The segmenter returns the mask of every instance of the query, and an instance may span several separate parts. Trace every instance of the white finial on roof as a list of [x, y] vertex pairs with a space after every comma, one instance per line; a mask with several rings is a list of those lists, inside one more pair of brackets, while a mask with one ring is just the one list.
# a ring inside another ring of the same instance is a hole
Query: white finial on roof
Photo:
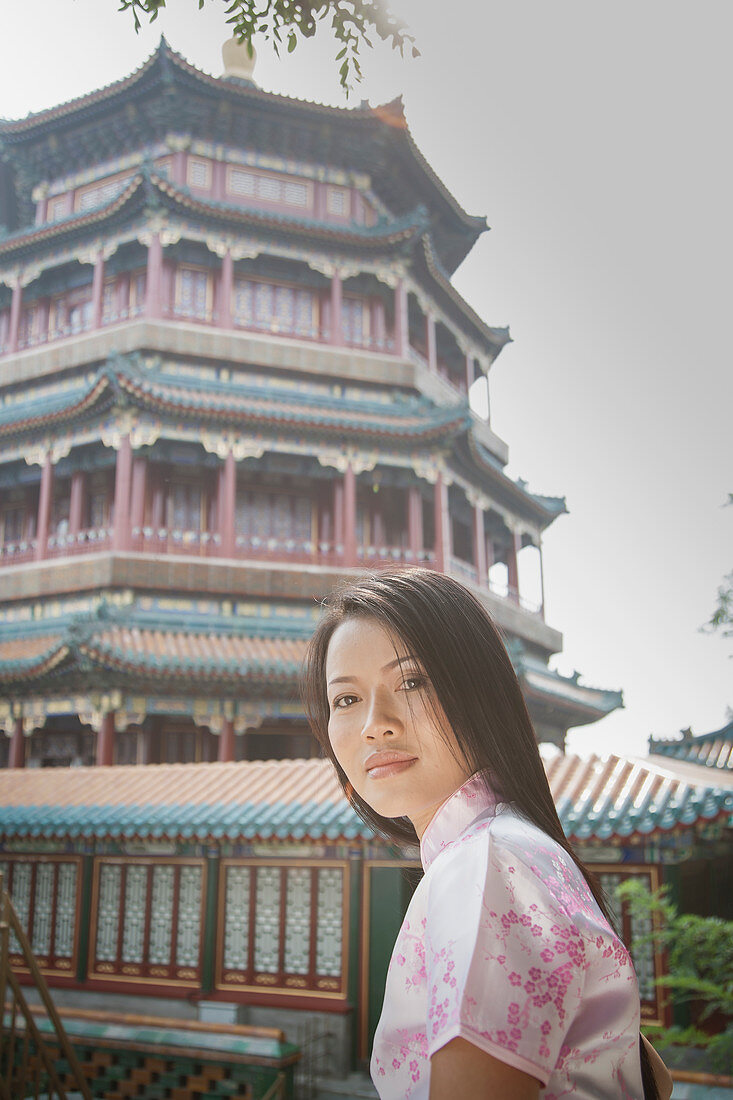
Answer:
[[235, 78], [254, 84], [253, 73], [256, 62], [256, 52], [252, 46], [252, 56], [250, 56], [246, 41], [240, 41], [235, 37], [231, 37], [222, 45], [222, 56], [224, 67], [224, 78]]

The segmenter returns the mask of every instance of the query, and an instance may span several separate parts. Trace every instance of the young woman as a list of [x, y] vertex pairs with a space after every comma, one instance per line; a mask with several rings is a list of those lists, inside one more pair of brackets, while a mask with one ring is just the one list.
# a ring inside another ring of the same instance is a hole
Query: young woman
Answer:
[[559, 1096], [590, 1100], [668, 1096], [672, 1086], [658, 1058], [659, 1094], [647, 1051], [640, 1052], [638, 987], [629, 955], [611, 927], [599, 886], [569, 846], [556, 813], [521, 690], [498, 632], [480, 602], [455, 580], [428, 569], [378, 573], [339, 591], [329, 602], [310, 644], [304, 679], [304, 697], [314, 732], [334, 764], [349, 801], [377, 833], [403, 843], [418, 843], [425, 873], [411, 901], [391, 958], [382, 1015], [374, 1040], [372, 1075], [381, 1100], [548, 1100]]

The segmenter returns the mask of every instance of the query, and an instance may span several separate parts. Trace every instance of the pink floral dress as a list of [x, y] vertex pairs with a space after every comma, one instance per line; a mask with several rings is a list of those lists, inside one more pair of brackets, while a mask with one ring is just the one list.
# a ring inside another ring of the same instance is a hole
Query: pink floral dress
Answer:
[[639, 995], [635, 973], [627, 951], [606, 922], [576, 865], [554, 841], [506, 804], [497, 803], [475, 775], [439, 808], [421, 840], [421, 857], [425, 872], [408, 909], [390, 961], [382, 1014], [374, 1040], [371, 1073], [381, 1100], [429, 1100], [430, 1055], [460, 1035], [481, 1049], [541, 1081], [542, 1100], [616, 1100], [643, 1097], [639, 1057]]

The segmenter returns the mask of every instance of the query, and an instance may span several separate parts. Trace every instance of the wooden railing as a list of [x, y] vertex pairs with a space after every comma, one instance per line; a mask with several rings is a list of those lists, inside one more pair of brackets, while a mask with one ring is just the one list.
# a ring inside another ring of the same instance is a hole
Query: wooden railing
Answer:
[[[6, 891], [0, 873], [0, 1004], [2, 1011], [0, 1022], [0, 1100], [68, 1100], [67, 1088], [87, 1100], [92, 1100], [92, 1095], [74, 1050], [66, 1034], [44, 978], [33, 955], [31, 947]], [[17, 942], [24, 966], [28, 971], [55, 1033], [55, 1042], [68, 1068], [63, 1075], [65, 1084], [61, 1083], [55, 1062], [37, 1024], [19, 981], [10, 964], [10, 940], [11, 932]]]

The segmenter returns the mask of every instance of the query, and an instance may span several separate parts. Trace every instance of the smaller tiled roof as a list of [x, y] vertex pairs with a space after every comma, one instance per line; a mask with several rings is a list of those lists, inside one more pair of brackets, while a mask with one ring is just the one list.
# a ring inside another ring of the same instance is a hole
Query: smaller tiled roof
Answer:
[[69, 651], [62, 634], [51, 634], [20, 636], [0, 640], [0, 682], [30, 680], [43, 675], [64, 660]]
[[136, 626], [117, 626], [97, 634], [79, 646], [80, 652], [95, 664], [106, 669], [123, 671], [147, 678], [187, 678], [194, 672], [209, 679], [241, 681], [254, 679], [272, 682], [283, 680], [290, 682], [297, 676], [305, 652], [306, 640], [283, 637], [259, 638], [245, 635], [147, 629]]
[[313, 759], [197, 765], [175, 764], [83, 768], [0, 771], [0, 830], [7, 835], [38, 836], [99, 836], [258, 839], [282, 838], [324, 840], [372, 835], [344, 798], [333, 768], [328, 761]]
[[[373, 835], [348, 804], [329, 761], [312, 759], [213, 764], [187, 764], [19, 770], [0, 770], [0, 833], [9, 836], [42, 837], [131, 837], [252, 840], [274, 838], [324, 840], [367, 838]], [[716, 821], [729, 825], [733, 811], [733, 787], [723, 789], [702, 781], [691, 781], [651, 761], [633, 758], [558, 756], [545, 763], [550, 786], [566, 833], [575, 841], [598, 841], [636, 839], [704, 826]]]
[[733, 720], [721, 729], [706, 734], [694, 735], [690, 729], [682, 731], [680, 737], [672, 739], [661, 739], [649, 738], [649, 755], [672, 758], [681, 761], [687, 761], [710, 768], [733, 773]]
[[705, 773], [694, 778], [676, 773], [673, 767], [666, 767], [649, 758], [594, 756], [585, 759], [572, 755], [558, 755], [544, 763], [558, 813], [567, 835], [577, 841], [621, 839], [659, 835], [716, 821], [729, 826], [733, 823], [733, 787], [719, 787]]

